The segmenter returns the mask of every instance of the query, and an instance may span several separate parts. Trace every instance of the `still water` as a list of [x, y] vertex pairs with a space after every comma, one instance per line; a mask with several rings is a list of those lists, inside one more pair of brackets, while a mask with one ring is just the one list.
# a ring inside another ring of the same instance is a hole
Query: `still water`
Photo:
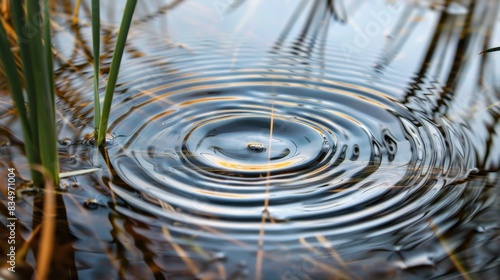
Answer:
[[[476, 55], [483, 49], [499, 45], [498, 1], [288, 1], [188, 0], [171, 2], [155, 1], [139, 4], [127, 48], [112, 109], [109, 145], [101, 152], [84, 136], [92, 131], [92, 66], [84, 47], [92, 42], [86, 15], [80, 28], [55, 30], [54, 45], [59, 50], [57, 77], [61, 167], [65, 171], [99, 166], [101, 172], [64, 179], [59, 203], [68, 215], [62, 221], [55, 262], [56, 270], [81, 279], [450, 279], [497, 279], [500, 265], [499, 204], [500, 130], [499, 77], [500, 54]], [[18, 166], [28, 180], [17, 120], [3, 108], [0, 131], [10, 144], [0, 149], [2, 160]], [[109, 67], [121, 2], [113, 8], [104, 3], [103, 68]], [[32, 210], [37, 195], [26, 191], [19, 203], [22, 238], [27, 239], [33, 228]], [[28, 253], [24, 267], [27, 276], [37, 264], [33, 254]], [[69, 19], [60, 17], [61, 27]]]

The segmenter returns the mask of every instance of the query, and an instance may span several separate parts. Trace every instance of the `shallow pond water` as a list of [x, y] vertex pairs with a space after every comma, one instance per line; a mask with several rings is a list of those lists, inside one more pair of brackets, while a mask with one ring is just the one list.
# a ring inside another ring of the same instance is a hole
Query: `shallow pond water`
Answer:
[[[479, 52], [500, 39], [496, 1], [415, 2], [407, 1], [251, 1], [209, 0], [144, 3], [138, 7], [111, 112], [110, 139], [105, 150], [99, 151], [86, 136], [92, 129], [92, 66], [84, 47], [91, 41], [87, 23], [76, 29], [58, 29], [53, 40], [58, 51], [57, 81], [61, 170], [68, 171], [99, 166], [99, 172], [63, 179], [58, 198], [58, 225], [52, 274], [84, 279], [387, 279], [496, 279], [500, 265], [498, 212], [500, 148], [498, 55], [478, 56]], [[28, 179], [19, 126], [8, 105], [3, 106], [0, 121], [2, 166], [15, 166], [21, 179]], [[37, 193], [23, 191], [17, 206], [21, 244], [26, 242], [37, 223]], [[104, 73], [109, 66], [118, 15], [104, 3]], [[34, 248], [20, 264], [20, 275], [30, 275], [36, 264]], [[3, 103], [8, 104], [8, 96], [2, 95]], [[68, 20], [60, 17], [61, 27]]]

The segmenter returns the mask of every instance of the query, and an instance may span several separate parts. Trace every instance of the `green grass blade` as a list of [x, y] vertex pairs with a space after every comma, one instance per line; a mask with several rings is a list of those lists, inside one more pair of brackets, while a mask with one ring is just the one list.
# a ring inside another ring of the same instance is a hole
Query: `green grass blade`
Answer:
[[[53, 58], [51, 38], [50, 19], [50, 15], [49, 10], [50, 12], [49, 0], [44, 0], [43, 28], [44, 53], [45, 57], [45, 64], [47, 68], [47, 73], [49, 77], [48, 81], [49, 85], [50, 92], [49, 93], [52, 98], [51, 102], [55, 104], [55, 90], [54, 79]], [[52, 115], [55, 120], [55, 110], [51, 111]]]
[[101, 147], [106, 134], [108, 124], [112, 100], [117, 81], [120, 66], [128, 33], [132, 20], [137, 0], [127, 0], [126, 5], [119, 32], [114, 54], [112, 59], [110, 71], [106, 88], [104, 100], [98, 133], [97, 144]]
[[[51, 39], [50, 16], [50, 11], [49, 0], [44, 0], [43, 27], [44, 43], [43, 48], [45, 56], [44, 55], [43, 65], [46, 69], [45, 70], [47, 78], [46, 80], [49, 91], [45, 93], [48, 99], [46, 107], [48, 111], [44, 114], [49, 114], [50, 118], [47, 120], [48, 124], [51, 129], [44, 138], [46, 142], [43, 147], [47, 149], [47, 160], [48, 164], [44, 163], [46, 158], [42, 157], [42, 162], [49, 170], [49, 174], [53, 179], [54, 185], [58, 185], [59, 181], [59, 165], [57, 145], [56, 117], [55, 96], [54, 74], [52, 46]], [[43, 115], [38, 116], [43, 118]]]
[[11, 1], [12, 18], [17, 37], [19, 48], [19, 54], [21, 58], [25, 86], [27, 95], [28, 115], [29, 125], [25, 128], [29, 130], [30, 140], [29, 146], [26, 146], [27, 155], [30, 163], [32, 179], [36, 186], [40, 186], [44, 181], [41, 173], [39, 172], [37, 167], [41, 165], [41, 161], [38, 137], [39, 132], [37, 124], [36, 87], [34, 83], [34, 75], [35, 69], [32, 68], [32, 61], [30, 51], [30, 41], [34, 31], [31, 24], [25, 24], [26, 20], [22, 4], [25, 1]]
[[100, 121], [101, 110], [100, 109], [99, 87], [100, 65], [100, 61], [99, 57], [100, 51], [100, 0], [92, 0], [92, 40], [93, 44], [94, 74], [94, 122], [95, 134], [97, 134]]
[[493, 52], [500, 51], [500, 47], [494, 47], [496, 48], [491, 48], [483, 51], [479, 54], [483, 54]]
[[[36, 124], [43, 133], [39, 133], [38, 137], [38, 141], [40, 149], [40, 156], [42, 160], [42, 165], [46, 174], [54, 184], [58, 184], [58, 161], [57, 142], [55, 124], [55, 109], [53, 89], [49, 81], [53, 76], [52, 67], [52, 56], [44, 56], [48, 53], [44, 48], [51, 48], [48, 43], [42, 44], [42, 22], [38, 21], [41, 12], [38, 0], [27, 0], [27, 19], [31, 19], [30, 23], [33, 27], [33, 36], [29, 39], [29, 43], [31, 62], [30, 68], [34, 69], [33, 81], [36, 87], [36, 93], [35, 100], [29, 99], [28, 103], [36, 103], [37, 120]], [[48, 17], [48, 10], [45, 16]]]

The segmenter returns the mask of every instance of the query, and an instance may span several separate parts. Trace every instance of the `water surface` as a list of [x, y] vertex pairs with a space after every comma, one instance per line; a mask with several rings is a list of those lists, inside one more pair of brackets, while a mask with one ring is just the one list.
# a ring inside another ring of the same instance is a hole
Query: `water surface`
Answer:
[[[84, 25], [77, 31], [59, 31], [53, 41], [77, 68], [60, 63], [58, 74], [62, 168], [69, 170], [99, 166], [103, 171], [64, 180], [68, 187], [63, 195], [71, 241], [65, 252], [72, 256], [80, 279], [115, 278], [166, 279], [242, 279], [260, 277], [267, 279], [322, 279], [330, 277], [353, 279], [399, 278], [409, 279], [454, 278], [493, 279], [500, 263], [498, 222], [499, 114], [496, 72], [499, 58], [492, 55], [482, 57], [475, 55], [499, 35], [494, 29], [498, 2], [484, 0], [442, 5], [429, 1], [416, 4], [408, 2], [304, 1], [178, 1], [160, 8], [145, 4], [138, 10], [113, 105], [109, 132], [113, 139], [102, 154], [84, 138], [92, 129], [92, 68], [83, 54], [71, 54], [67, 36], [90, 42], [90, 30]], [[2, 150], [2, 160], [21, 164], [19, 146], [13, 135], [20, 135], [11, 115], [3, 114], [2, 131], [12, 144]], [[23, 239], [32, 231], [29, 214], [34, 196], [26, 195], [19, 207], [28, 211], [24, 220]], [[114, 35], [106, 33], [103, 49], [111, 52]], [[116, 18], [112, 14], [106, 16], [111, 31]], [[110, 63], [110, 55], [104, 57], [104, 68]], [[28, 266], [34, 267], [34, 259], [28, 255]]]

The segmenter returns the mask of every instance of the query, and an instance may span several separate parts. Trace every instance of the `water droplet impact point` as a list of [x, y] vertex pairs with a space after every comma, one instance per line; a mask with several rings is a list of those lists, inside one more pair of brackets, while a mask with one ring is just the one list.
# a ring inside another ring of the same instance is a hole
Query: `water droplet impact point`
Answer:
[[247, 148], [252, 151], [257, 152], [262, 152], [267, 150], [267, 149], [264, 144], [256, 142], [251, 142], [247, 144]]

